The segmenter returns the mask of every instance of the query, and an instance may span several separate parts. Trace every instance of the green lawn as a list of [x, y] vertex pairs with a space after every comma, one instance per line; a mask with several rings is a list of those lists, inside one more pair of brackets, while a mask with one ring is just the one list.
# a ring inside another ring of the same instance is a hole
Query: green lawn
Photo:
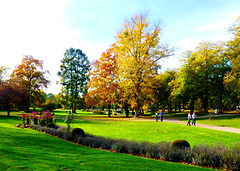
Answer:
[[15, 125], [20, 122], [17, 117], [10, 117], [10, 118], [0, 115], [0, 165], [0, 170], [211, 170], [208, 169], [174, 163], [158, 161], [124, 154], [119, 154], [95, 149], [87, 148], [68, 142], [62, 140], [57, 138], [34, 130], [17, 128], [13, 127]]
[[[110, 121], [88, 120], [74, 120], [71, 125], [72, 128], [77, 128], [77, 127], [81, 128], [86, 132], [90, 134], [114, 138], [121, 138], [130, 140], [134, 140], [141, 141], [146, 140], [152, 142], [157, 142], [165, 140], [169, 141], [173, 141], [181, 139], [187, 140], [191, 145], [197, 144], [201, 143], [214, 144], [218, 142], [225, 144], [226, 146], [230, 146], [235, 143], [240, 141], [240, 134], [212, 130], [203, 128], [193, 127], [189, 127], [185, 125], [182, 125], [164, 122], [144, 121], [118, 121], [114, 120], [114, 121], [108, 120]], [[66, 126], [66, 123], [63, 122], [63, 120], [58, 120], [57, 123]]]
[[198, 118], [197, 123], [204, 124], [213, 125], [220, 126], [229, 127], [240, 128], [240, 115], [235, 115], [237, 116], [232, 116], [216, 117], [212, 117], [212, 120], [206, 119], [199, 119]]

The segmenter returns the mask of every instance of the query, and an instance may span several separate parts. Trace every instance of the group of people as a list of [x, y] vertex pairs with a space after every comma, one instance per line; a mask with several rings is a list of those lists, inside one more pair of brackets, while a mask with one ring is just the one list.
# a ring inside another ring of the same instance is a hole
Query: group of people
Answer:
[[[162, 123], [163, 121], [163, 111], [161, 111], [160, 114], [160, 119]], [[156, 119], [156, 122], [158, 122], [158, 113], [156, 111], [155, 115]]]
[[195, 125], [196, 124], [196, 120], [197, 116], [194, 111], [192, 115], [191, 114], [189, 111], [188, 115], [187, 119], [188, 117], [188, 121], [187, 125], [191, 126], [191, 119], [192, 121], [192, 125]]

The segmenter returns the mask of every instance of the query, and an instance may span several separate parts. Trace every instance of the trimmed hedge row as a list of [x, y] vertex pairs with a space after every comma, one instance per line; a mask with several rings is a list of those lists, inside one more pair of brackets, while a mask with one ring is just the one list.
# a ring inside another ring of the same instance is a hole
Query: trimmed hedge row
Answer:
[[192, 164], [207, 167], [211, 167], [224, 169], [231, 170], [240, 170], [240, 143], [235, 144], [230, 148], [222, 144], [217, 144], [214, 146], [212, 146], [205, 144], [196, 145], [191, 149], [188, 143], [182, 140], [178, 140], [172, 143], [168, 141], [162, 141], [158, 143], [153, 143], [146, 141], [141, 142], [135, 141], [129, 141], [122, 139], [115, 139], [98, 136], [87, 134], [84, 136], [78, 135], [71, 136], [71, 133], [67, 131], [65, 127], [56, 125], [56, 128], [51, 128], [45, 127], [38, 125], [30, 125], [30, 128], [53, 135], [66, 140], [71, 141], [75, 143], [89, 147], [110, 150], [114, 150], [115, 152], [124, 153], [135, 155], [143, 156], [156, 159], [160, 159], [166, 161], [179, 162], [183, 162], [187, 164]]

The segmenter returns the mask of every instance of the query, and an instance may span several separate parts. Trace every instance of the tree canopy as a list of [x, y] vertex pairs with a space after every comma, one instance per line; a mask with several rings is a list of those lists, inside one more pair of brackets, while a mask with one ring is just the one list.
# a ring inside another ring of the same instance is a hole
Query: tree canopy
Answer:
[[[35, 103], [41, 96], [41, 89], [43, 88], [47, 88], [50, 83], [50, 81], [46, 78], [46, 74], [50, 73], [48, 71], [43, 69], [43, 62], [42, 60], [34, 59], [32, 56], [28, 55], [23, 57], [22, 62], [21, 64], [16, 67], [11, 76], [12, 80], [18, 87], [20, 89], [26, 92], [27, 96], [27, 99], [25, 103], [26, 105], [26, 112], [29, 112], [29, 108], [31, 104]], [[34, 98], [37, 97], [39, 98]]]
[[[63, 91], [65, 95], [61, 97], [67, 98], [71, 103], [71, 109], [76, 108], [80, 98], [83, 98], [87, 92], [86, 86], [88, 82], [88, 78], [87, 73], [89, 69], [89, 61], [87, 56], [79, 49], [70, 48], [69, 50], [68, 48], [64, 54], [64, 57], [61, 61], [60, 71], [58, 72], [58, 76], [61, 77], [61, 83], [63, 87]], [[74, 109], [73, 112], [75, 112]], [[82, 97], [79, 96], [81, 95]]]

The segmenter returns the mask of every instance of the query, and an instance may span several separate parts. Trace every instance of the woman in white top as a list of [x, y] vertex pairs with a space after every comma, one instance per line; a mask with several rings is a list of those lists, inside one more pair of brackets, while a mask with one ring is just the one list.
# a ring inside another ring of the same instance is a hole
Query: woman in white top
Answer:
[[191, 126], [190, 121], [191, 123], [191, 115], [192, 114], [188, 113], [188, 121], [187, 125]]

